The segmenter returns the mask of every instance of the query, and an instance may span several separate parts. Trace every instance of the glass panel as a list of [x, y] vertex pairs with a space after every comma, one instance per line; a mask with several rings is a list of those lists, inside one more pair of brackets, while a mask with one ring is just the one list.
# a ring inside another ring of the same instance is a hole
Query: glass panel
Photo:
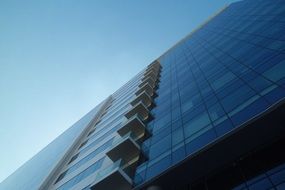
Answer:
[[208, 114], [205, 112], [203, 112], [203, 113], [194, 118], [184, 125], [184, 129], [185, 137], [186, 138], [192, 135], [210, 123], [210, 120]]

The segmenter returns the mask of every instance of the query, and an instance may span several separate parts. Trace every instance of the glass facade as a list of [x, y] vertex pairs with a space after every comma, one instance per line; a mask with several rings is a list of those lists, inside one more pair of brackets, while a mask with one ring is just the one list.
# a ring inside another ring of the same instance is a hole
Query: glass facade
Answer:
[[158, 96], [155, 100], [157, 106], [151, 111], [155, 119], [148, 125], [152, 130], [154, 134], [143, 144], [148, 153], [149, 159], [138, 167], [135, 179], [136, 184], [141, 184], [155, 177], [185, 158], [194, 154], [208, 144], [215, 141], [230, 131], [234, 130], [242, 124], [260, 114], [285, 97], [285, 40], [285, 24], [284, 20], [285, 12], [285, 1], [271, 0], [249, 0], [232, 4], [214, 18], [158, 59], [162, 66], [159, 88], [157, 92]]
[[[77, 189], [108, 190], [112, 184], [115, 190], [140, 189], [145, 189], [166, 173], [171, 173], [178, 165], [185, 164], [188, 159], [200, 154], [205, 148], [231, 137], [230, 135], [240, 130], [282, 101], [285, 95], [285, 0], [245, 0], [231, 4], [152, 63], [88, 114], [65, 133], [72, 133], [65, 138], [60, 136], [59, 139], [69, 139], [59, 143], [51, 143], [47, 157], [37, 164], [33, 161], [29, 161], [26, 165], [50, 168], [38, 171], [45, 175], [39, 175], [39, 179], [31, 180], [31, 175], [36, 176], [37, 172], [20, 169], [0, 185], [0, 189], [32, 189], [73, 190]], [[278, 190], [285, 189], [285, 156], [281, 156], [280, 147], [285, 144], [283, 135], [283, 139], [257, 151], [250, 151], [250, 156], [238, 157], [224, 168], [193, 182], [185, 180], [179, 184], [173, 183], [172, 189], [186, 190], [191, 189], [271, 189]], [[78, 142], [71, 147], [72, 139], [79, 138]], [[111, 181], [121, 180], [120, 187]], [[59, 160], [63, 161], [51, 174]], [[49, 159], [52, 166], [42, 163]], [[275, 125], [273, 121], [266, 129], [270, 132], [270, 126]], [[184, 173], [178, 173], [177, 178], [183, 177]], [[26, 172], [30, 172], [30, 176], [22, 177]], [[20, 179], [19, 183], [12, 183]], [[96, 119], [90, 124], [96, 115]], [[228, 157], [226, 152], [223, 156]], [[206, 159], [205, 165], [209, 164]]]

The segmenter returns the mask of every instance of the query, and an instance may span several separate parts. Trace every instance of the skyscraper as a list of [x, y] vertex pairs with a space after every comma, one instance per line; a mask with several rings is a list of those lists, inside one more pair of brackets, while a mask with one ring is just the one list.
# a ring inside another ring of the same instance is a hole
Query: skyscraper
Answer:
[[0, 190], [18, 190], [49, 189], [56, 190], [79, 189], [106, 190], [171, 189], [175, 190], [248, 189], [285, 189], [285, 105], [285, 0], [246, 0], [231, 4], [182, 40], [139, 73], [126, 84], [110, 96], [0, 184]]

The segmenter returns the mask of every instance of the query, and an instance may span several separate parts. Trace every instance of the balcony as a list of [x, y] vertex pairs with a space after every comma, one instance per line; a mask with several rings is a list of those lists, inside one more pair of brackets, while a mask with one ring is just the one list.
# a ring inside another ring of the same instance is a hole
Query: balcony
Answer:
[[149, 67], [151, 68], [147, 68], [145, 71], [145, 73], [147, 73], [153, 71], [159, 73], [161, 68], [159, 67]]
[[124, 170], [123, 167], [123, 162], [121, 159], [115, 162], [98, 172], [98, 173], [93, 184], [91, 184], [91, 190], [107, 190], [114, 189], [114, 184], [116, 184], [116, 190], [130, 190], [132, 186], [132, 180]]
[[153, 63], [149, 65], [148, 64], [148, 68], [151, 68], [160, 67], [160, 63], [157, 61]]
[[151, 72], [151, 73], [146, 76], [145, 75], [142, 79], [142, 81], [144, 81], [149, 78], [150, 78], [155, 81], [159, 80], [158, 79], [158, 75]]
[[145, 136], [149, 136], [150, 134], [145, 125], [141, 120], [138, 115], [136, 115], [131, 118], [124, 124], [122, 128], [120, 128], [117, 132], [122, 136], [123, 136], [130, 132], [134, 135], [136, 139], [140, 139], [140, 138]]
[[145, 91], [148, 95], [149, 93], [149, 96], [153, 96], [155, 93], [154, 89], [148, 84], [144, 84], [144, 85], [140, 87], [140, 89], [134, 94], [138, 95]]
[[141, 87], [146, 84], [148, 84], [152, 87], [155, 87], [156, 85], [156, 80], [151, 78], [152, 77], [149, 77], [143, 80], [142, 81], [139, 85], [139, 87]]
[[150, 116], [149, 110], [148, 109], [145, 104], [141, 101], [139, 102], [135, 105], [133, 106], [131, 110], [128, 111], [125, 115], [126, 118], [129, 119], [135, 115], [137, 114], [142, 120], [145, 120], [149, 118]]
[[155, 76], [158, 76], [159, 75], [159, 71], [155, 70], [148, 70], [150, 71], [146, 71], [144, 74], [144, 77], [149, 76], [153, 76], [151, 75]]
[[115, 141], [113, 143], [112, 148], [105, 154], [114, 162], [121, 159], [126, 163], [134, 159], [140, 155], [140, 147], [136, 142], [131, 132], [127, 133], [127, 134]]
[[145, 107], [148, 107], [152, 105], [152, 98], [145, 92], [140, 93], [142, 94], [137, 95], [133, 101], [131, 101], [131, 105], [134, 106], [141, 101], [141, 102], [145, 103], [143, 104], [147, 106]]

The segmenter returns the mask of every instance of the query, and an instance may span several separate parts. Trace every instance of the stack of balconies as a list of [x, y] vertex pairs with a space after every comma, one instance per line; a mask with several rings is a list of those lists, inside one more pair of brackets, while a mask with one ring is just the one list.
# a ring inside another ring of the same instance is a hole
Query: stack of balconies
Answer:
[[140, 160], [147, 159], [141, 150], [141, 143], [152, 134], [150, 132], [147, 128], [147, 124], [152, 118], [150, 111], [154, 105], [153, 98], [157, 95], [155, 93], [159, 80], [161, 67], [159, 62], [157, 61], [148, 66], [139, 85], [139, 88], [135, 94], [136, 96], [130, 103], [132, 107], [125, 115], [126, 120], [121, 128], [117, 131], [120, 136], [118, 140], [114, 141], [112, 146], [106, 154], [113, 162], [113, 163], [100, 171], [97, 176], [94, 183], [91, 185], [91, 189], [98, 190], [106, 190], [114, 188], [117, 190], [127, 190], [132, 188], [132, 179], [134, 175], [136, 167], [139, 161]]

